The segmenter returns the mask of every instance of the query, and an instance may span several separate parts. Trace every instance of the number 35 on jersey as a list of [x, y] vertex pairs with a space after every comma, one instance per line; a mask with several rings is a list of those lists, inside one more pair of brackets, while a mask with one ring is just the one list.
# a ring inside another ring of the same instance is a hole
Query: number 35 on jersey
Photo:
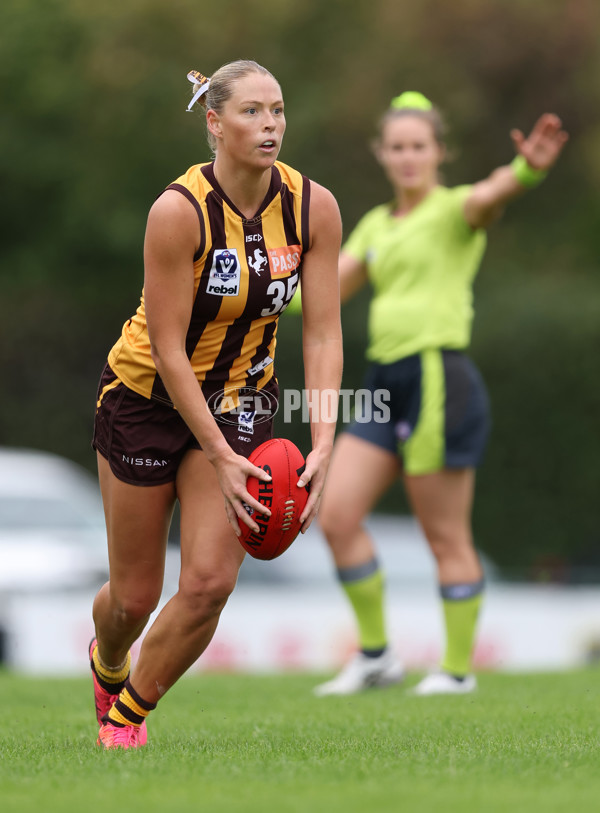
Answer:
[[294, 245], [268, 250], [269, 264], [271, 281], [267, 289], [267, 296], [271, 298], [271, 304], [260, 312], [262, 317], [271, 316], [280, 312], [288, 305], [297, 289], [299, 276], [296, 270], [300, 264], [302, 255], [302, 249], [300, 245]]

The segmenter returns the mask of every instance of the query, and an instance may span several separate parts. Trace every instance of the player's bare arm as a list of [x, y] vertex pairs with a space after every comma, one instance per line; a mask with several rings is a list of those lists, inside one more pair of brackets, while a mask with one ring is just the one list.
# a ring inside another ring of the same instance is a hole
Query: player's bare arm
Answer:
[[337, 396], [341, 382], [342, 364], [342, 336], [341, 332], [338, 263], [342, 231], [339, 209], [332, 193], [312, 182], [310, 215], [311, 229], [311, 245], [304, 259], [302, 297], [303, 325], [303, 349], [305, 372], [305, 387], [308, 392], [326, 392], [328, 396], [319, 398], [319, 407], [311, 412], [312, 452], [307, 456], [306, 469], [300, 480], [300, 486], [311, 482], [311, 495], [302, 516], [302, 532], [306, 531], [317, 512], [332, 449], [336, 426]]

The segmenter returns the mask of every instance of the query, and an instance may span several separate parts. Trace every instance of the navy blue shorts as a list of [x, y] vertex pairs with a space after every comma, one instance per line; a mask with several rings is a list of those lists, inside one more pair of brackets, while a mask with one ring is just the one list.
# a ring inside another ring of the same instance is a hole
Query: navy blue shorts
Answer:
[[406, 474], [415, 475], [438, 471], [445, 467], [452, 468], [477, 467], [482, 460], [488, 437], [490, 424], [488, 395], [479, 371], [470, 359], [459, 350], [428, 350], [387, 365], [373, 364], [369, 367], [364, 386], [375, 395], [371, 402], [384, 404], [383, 408], [368, 409], [356, 414], [354, 421], [348, 428], [347, 432], [401, 456]]

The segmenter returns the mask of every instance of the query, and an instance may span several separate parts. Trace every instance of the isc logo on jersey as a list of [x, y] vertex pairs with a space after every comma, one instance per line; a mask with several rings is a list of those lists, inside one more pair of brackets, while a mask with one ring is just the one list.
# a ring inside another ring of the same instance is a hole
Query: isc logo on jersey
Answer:
[[226, 296], [237, 296], [239, 292], [241, 271], [236, 249], [219, 249], [214, 252], [212, 265], [207, 286], [207, 293], [215, 295]]
[[269, 262], [271, 278], [274, 279], [290, 276], [300, 264], [302, 255], [302, 247], [299, 245], [291, 245], [268, 250]]

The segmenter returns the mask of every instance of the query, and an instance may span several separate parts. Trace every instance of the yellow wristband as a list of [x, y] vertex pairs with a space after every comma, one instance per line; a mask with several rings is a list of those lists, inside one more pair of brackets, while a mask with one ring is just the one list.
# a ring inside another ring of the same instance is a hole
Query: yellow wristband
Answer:
[[514, 159], [510, 165], [517, 180], [521, 185], [527, 188], [533, 188], [538, 186], [548, 174], [547, 170], [539, 170], [531, 167], [523, 156], [519, 154]]

